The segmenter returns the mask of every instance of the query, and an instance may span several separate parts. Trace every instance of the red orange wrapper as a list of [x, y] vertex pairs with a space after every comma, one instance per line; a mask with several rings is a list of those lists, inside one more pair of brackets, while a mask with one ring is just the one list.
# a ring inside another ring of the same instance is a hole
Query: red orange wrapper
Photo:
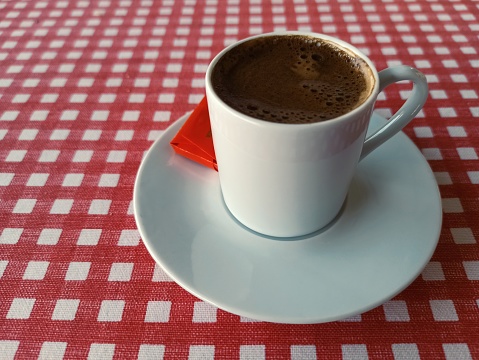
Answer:
[[213, 144], [206, 96], [205, 96], [188, 118], [181, 128], [170, 143], [175, 152], [185, 157], [217, 171], [218, 170], [216, 160]]

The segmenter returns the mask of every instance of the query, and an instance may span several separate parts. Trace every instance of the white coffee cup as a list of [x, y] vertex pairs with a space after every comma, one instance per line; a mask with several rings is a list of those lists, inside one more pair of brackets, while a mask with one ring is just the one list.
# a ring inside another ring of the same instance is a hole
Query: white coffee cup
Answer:
[[[424, 105], [428, 92], [425, 76], [416, 69], [406, 66], [399, 66], [388, 68], [378, 73], [370, 60], [356, 48], [345, 42], [327, 35], [304, 32], [276, 32], [253, 36], [228, 46], [213, 59], [206, 72], [206, 92], [221, 189], [226, 206], [234, 217], [245, 226], [259, 233], [276, 237], [291, 237], [309, 234], [329, 224], [338, 214], [346, 198], [358, 162], [408, 124]], [[244, 114], [227, 105], [214, 90], [212, 83], [212, 74], [220, 58], [239, 44], [255, 37], [304, 35], [321, 39], [353, 53], [368, 63], [375, 80], [374, 87], [369, 97], [357, 108], [339, 117], [326, 121], [304, 124], [288, 124], [265, 121]], [[404, 80], [413, 81], [413, 90], [405, 103], [382, 128], [366, 139], [366, 132], [377, 96], [387, 85]]]

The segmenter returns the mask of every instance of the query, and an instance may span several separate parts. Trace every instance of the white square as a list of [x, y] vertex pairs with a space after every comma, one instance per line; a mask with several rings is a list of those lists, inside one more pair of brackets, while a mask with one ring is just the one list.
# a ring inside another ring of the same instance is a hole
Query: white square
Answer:
[[63, 64], [58, 68], [58, 72], [63, 73], [71, 73], [75, 69], [75, 65], [71, 64]]
[[6, 186], [10, 185], [10, 184], [13, 179], [15, 174], [13, 173], [0, 173], [0, 186]]
[[80, 87], [91, 87], [95, 81], [95, 79], [89, 78], [80, 78], [82, 79], [78, 80], [77, 86]]
[[441, 263], [437, 261], [430, 261], [426, 266], [422, 273], [422, 276], [423, 280], [428, 281], [441, 281], [445, 280], [445, 276], [442, 267]]
[[52, 320], [65, 320], [69, 321], [74, 320], [80, 303], [80, 299], [59, 299], [57, 301], [51, 317]]
[[102, 132], [102, 130], [86, 130], [83, 135], [82, 138], [82, 140], [87, 141], [96, 141], [100, 139]]
[[171, 282], [173, 281], [158, 264], [155, 264], [152, 279], [151, 281], [154, 282]]
[[470, 107], [469, 109], [473, 117], [479, 117], [479, 107]]
[[317, 354], [316, 356], [317, 351], [315, 345], [291, 345], [290, 350], [291, 360], [316, 360], [317, 358]]
[[203, 99], [204, 95], [205, 94], [190, 94], [188, 98], [188, 103], [191, 104], [198, 104]]
[[139, 71], [141, 73], [150, 73], [154, 71], [154, 64], [142, 64], [141, 66], [140, 64]]
[[453, 81], [453, 82], [458, 83], [467, 83], [468, 81], [468, 80], [466, 76], [462, 74], [452, 74], [450, 76]]
[[[27, 79], [22, 83], [23, 87], [27, 87], [27, 88], [31, 87], [35, 87], [40, 83], [40, 79]], [[53, 81], [50, 85], [50, 86], [54, 86], [54, 85]]]
[[131, 280], [131, 278], [133, 270], [133, 263], [113, 263], [111, 267], [108, 279], [108, 281], [121, 281], [126, 282]]
[[442, 63], [445, 68], [457, 68], [459, 67], [458, 63], [454, 60], [450, 59], [452, 60], [443, 60]]
[[114, 94], [102, 94], [99, 99], [99, 103], [113, 103], [115, 101], [116, 97], [116, 95]]
[[430, 300], [430, 305], [433, 316], [435, 321], [459, 321], [454, 304], [452, 300]]
[[175, 99], [175, 94], [160, 94], [158, 98], [158, 102], [161, 103], [173, 103]]
[[191, 345], [189, 349], [189, 351], [188, 360], [214, 360], [215, 358], [215, 346], [213, 345]]
[[450, 229], [454, 242], [457, 244], [475, 244], [476, 242], [475, 237], [473, 233], [471, 228], [452, 228]]
[[66, 140], [70, 133], [70, 130], [66, 129], [57, 129], [53, 130], [50, 136], [50, 140]]
[[19, 199], [16, 203], [16, 204], [12, 212], [14, 214], [31, 214], [36, 203], [36, 199]]
[[89, 210], [88, 209], [88, 214], [93, 215], [106, 215], [109, 213], [109, 209], [111, 204], [111, 200], [107, 200], [95, 199], [96, 200], [92, 200]]
[[82, 51], [70, 51], [69, 53], [68, 51], [66, 58], [72, 60], [80, 59], [82, 57], [83, 53]]
[[477, 160], [478, 158], [478, 156], [474, 148], [470, 147], [471, 148], [458, 148], [456, 149], [461, 160]]
[[106, 82], [106, 87], [117, 87], [121, 86], [122, 82], [122, 79], [120, 78], [109, 78]]
[[460, 93], [463, 99], [478, 99], [478, 96], [476, 91], [471, 89], [466, 89], [468, 90], [459, 90]]
[[402, 344], [392, 344], [392, 349], [394, 357], [395, 360], [420, 360], [419, 352], [418, 348], [416, 344], [400, 343]]
[[114, 356], [115, 348], [115, 344], [107, 344], [93, 343], [90, 347], [87, 360], [112, 360]]
[[158, 51], [150, 50], [144, 52], [144, 58], [147, 59], [157, 59], [159, 55], [159, 53]]
[[133, 229], [131, 230], [122, 230], [118, 241], [118, 246], [137, 246], [139, 243], [140, 239], [140, 235], [138, 231], [139, 230]]
[[0, 129], [0, 140], [3, 140], [8, 132], [8, 130], [4, 129]]
[[125, 304], [125, 300], [103, 300], [101, 304], [100, 310], [98, 316], [97, 321], [102, 322], [118, 322], [122, 320], [122, 316]]
[[83, 103], [85, 102], [87, 98], [87, 94], [72, 94], [70, 97], [69, 102], [72, 103]]
[[154, 141], [158, 139], [164, 132], [164, 130], [151, 130], [148, 134], [148, 140], [150, 141]]
[[92, 55], [92, 59], [106, 59], [108, 53], [105, 51], [94, 51]]
[[163, 84], [162, 82], [163, 87], [168, 88], [174, 88], [178, 87], [178, 82], [180, 81], [176, 78], [166, 78], [164, 79], [163, 80]]
[[46, 229], [42, 229], [37, 241], [37, 245], [56, 245], [58, 242], [62, 232], [62, 229], [48, 228], [44, 228]]
[[138, 121], [140, 115], [140, 111], [124, 111], [122, 118], [122, 121]]
[[447, 99], [448, 97], [445, 91], [443, 90], [430, 90], [430, 92], [431, 98], [436, 99]]
[[449, 344], [447, 343], [442, 345], [444, 352], [444, 353], [446, 360], [473, 360], [471, 353], [467, 344], [455, 343], [453, 343]]
[[128, 97], [128, 102], [131, 103], [144, 103], [144, 102], [146, 98], [146, 94], [140, 94], [136, 93], [134, 94], [130, 94], [129, 99]]
[[467, 134], [463, 126], [448, 126], [447, 129], [450, 137], [467, 137]]
[[115, 64], [114, 66], [113, 64], [112, 71], [114, 73], [123, 73], [127, 71], [128, 65], [126, 64]]
[[4, 88], [8, 87], [13, 83], [13, 79], [0, 79], [0, 88]]
[[43, 343], [38, 357], [37, 360], [63, 359], [65, 351], [67, 346], [67, 342], [49, 342], [47, 341]]
[[70, 281], [82, 281], [87, 279], [91, 264], [90, 262], [71, 262], [69, 265], [68, 269], [65, 276], [65, 280]]
[[442, 160], [443, 158], [440, 149], [436, 148], [426, 148], [422, 149], [423, 156], [428, 160]]
[[20, 341], [8, 340], [0, 340], [0, 352], [5, 358], [5, 360], [13, 360], [18, 349], [18, 347], [20, 343]]
[[82, 229], [80, 233], [77, 241], [77, 245], [81, 246], [85, 245], [86, 246], [93, 246], [97, 245], [101, 236], [102, 230], [100, 229]]
[[442, 204], [443, 212], [446, 213], [461, 213], [463, 212], [463, 208], [461, 202], [459, 198], [443, 198], [442, 200]]
[[24, 228], [4, 228], [0, 236], [0, 244], [15, 244], [19, 241], [20, 237], [23, 232]]
[[421, 138], [432, 138], [433, 136], [432, 129], [428, 126], [424, 126], [420, 127], [413, 127], [416, 137]]
[[150, 85], [150, 79], [146, 78], [139, 78], [135, 80], [134, 85], [136, 87], [149, 87]]
[[50, 214], [69, 214], [71, 209], [73, 205], [74, 200], [72, 199], [56, 199], [53, 204], [50, 211]]
[[23, 65], [11, 65], [13, 66], [9, 66], [6, 72], [8, 74], [16, 74], [21, 73], [24, 67]]
[[93, 150], [77, 150], [74, 155], [72, 161], [73, 162], [89, 162], [91, 159], [93, 155]]
[[109, 115], [109, 111], [105, 110], [101, 111], [102, 110], [97, 110], [92, 113], [91, 120], [96, 121], [105, 121], [107, 120]]
[[50, 83], [50, 87], [64, 87], [66, 83], [67, 79], [63, 78], [54, 78]]
[[19, 111], [4, 111], [0, 118], [0, 121], [12, 121], [16, 120], [17, 117], [19, 113]]
[[266, 359], [265, 352], [265, 345], [240, 345], [240, 354], [239, 359], [242, 360], [262, 360]]
[[463, 266], [466, 273], [467, 278], [472, 281], [477, 280], [479, 280], [479, 261], [463, 261]]
[[202, 301], [198, 301], [194, 303], [193, 317], [192, 320], [193, 323], [209, 323], [217, 321], [217, 307]]
[[38, 159], [38, 162], [55, 162], [60, 154], [60, 151], [58, 150], [43, 150]]
[[362, 344], [347, 344], [341, 346], [342, 350], [342, 359], [345, 360], [366, 360], [370, 357], [368, 357], [368, 353], [366, 345]]
[[59, 94], [53, 93], [48, 93], [50, 94], [45, 94], [43, 95], [41, 100], [39, 101], [42, 103], [55, 103], [59, 96]]
[[[30, 117], [30, 120], [33, 121], [45, 121], [49, 113], [49, 111], [43, 110], [36, 110], [38, 111], [33, 111]], [[41, 101], [39, 102], [45, 102], [47, 101], [43, 101], [47, 95], [44, 95]]]
[[19, 140], [29, 141], [35, 139], [37, 134], [38, 134], [38, 130], [36, 129], [24, 129], [19, 136]]
[[107, 160], [107, 162], [112, 163], [122, 163], [125, 161], [127, 153], [127, 151], [121, 150], [112, 150], [111, 152], [110, 150]]
[[32, 73], [46, 73], [49, 67], [48, 65], [35, 65], [33, 69], [32, 68]]
[[69, 187], [76, 187], [80, 186], [84, 177], [84, 174], [76, 173], [69, 173], [71, 174], [66, 174], [64, 179], [62, 183], [62, 186]]
[[85, 68], [85, 72], [88, 73], [98, 73], [101, 69], [101, 64], [93, 63], [89, 63], [91, 64], [87, 64], [87, 66]]
[[384, 313], [385, 313], [386, 321], [393, 322], [406, 322], [410, 321], [407, 305], [405, 301], [397, 300], [390, 300], [383, 305]]
[[[1, 260], [0, 263], [0, 278], [2, 277], [9, 262], [7, 261], [9, 260]], [[0, 347], [1, 349], [1, 345]]]
[[131, 51], [120, 51], [118, 55], [118, 59], [131, 59], [133, 55], [133, 52]]
[[25, 150], [11, 150], [5, 159], [5, 162], [19, 162], [23, 161], [27, 151]]
[[67, 110], [63, 111], [60, 117], [60, 121], [61, 120], [73, 121], [76, 120], [79, 113], [79, 111], [77, 110]]
[[36, 299], [32, 298], [14, 298], [12, 302], [8, 312], [6, 316], [7, 319], [28, 319], [30, 316], [34, 306]]
[[194, 88], [204, 88], [205, 86], [204, 79], [200, 78], [196, 78], [192, 80], [191, 85]]
[[479, 171], [468, 171], [467, 173], [470, 180], [472, 184], [479, 184]]
[[144, 322], [149, 323], [165, 323], [169, 321], [171, 306], [171, 301], [148, 301], [147, 307], [145, 315]]
[[154, 115], [153, 121], [158, 121], [165, 122], [169, 121], [171, 116], [171, 112], [169, 111], [156, 111]]
[[139, 349], [138, 358], [137, 360], [149, 360], [154, 359], [159, 360], [163, 360], [164, 356], [165, 349], [165, 345], [142, 344], [141, 344]]
[[30, 261], [28, 264], [26, 269], [23, 275], [23, 280], [40, 280], [44, 279], [45, 276], [50, 263], [47, 261]]
[[14, 96], [12, 100], [12, 103], [26, 103], [30, 97], [30, 94], [18, 94]]
[[182, 66], [183, 65], [174, 63], [175, 64], [168, 64], [166, 68], [166, 72], [169, 73], [177, 73], [181, 72], [182, 68]]
[[101, 187], [116, 187], [118, 184], [120, 176], [120, 174], [102, 174], [99, 181], [98, 186]]
[[118, 130], [116, 134], [115, 139], [117, 141], [128, 141], [132, 140], [134, 134], [134, 130]]

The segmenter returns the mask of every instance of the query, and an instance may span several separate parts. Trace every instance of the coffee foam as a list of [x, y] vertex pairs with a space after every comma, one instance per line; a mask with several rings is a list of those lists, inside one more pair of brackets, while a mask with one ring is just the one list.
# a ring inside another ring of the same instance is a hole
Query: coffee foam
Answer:
[[370, 95], [374, 86], [374, 78], [371, 70], [363, 60], [331, 43], [315, 38], [299, 35], [259, 37], [243, 43], [232, 49], [221, 58], [215, 66], [212, 77], [214, 90], [223, 101], [235, 109], [250, 116], [268, 121], [288, 123], [309, 123], [331, 119], [347, 113], [362, 104]]

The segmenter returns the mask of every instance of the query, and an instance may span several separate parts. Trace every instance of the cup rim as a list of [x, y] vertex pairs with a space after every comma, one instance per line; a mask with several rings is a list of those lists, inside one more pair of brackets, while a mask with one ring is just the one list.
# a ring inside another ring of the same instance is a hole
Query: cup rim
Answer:
[[[262, 33], [244, 38], [231, 44], [226, 47], [215, 56], [209, 64], [205, 76], [205, 86], [207, 94], [207, 98], [212, 95], [219, 104], [225, 109], [235, 115], [240, 117], [244, 120], [256, 125], [281, 127], [294, 126], [295, 128], [317, 126], [327, 126], [324, 124], [330, 124], [345, 121], [359, 113], [363, 112], [365, 108], [370, 106], [371, 102], [375, 102], [379, 91], [379, 76], [375, 66], [369, 58], [357, 48], [351, 44], [338, 38], [325, 34], [312, 32], [296, 31], [273, 31], [275, 32]], [[337, 117], [327, 120], [308, 123], [282, 123], [262, 120], [243, 113], [233, 108], [224, 102], [213, 89], [211, 77], [214, 68], [218, 61], [229, 51], [235, 47], [243, 43], [257, 38], [275, 36], [287, 36], [289, 35], [299, 35], [308, 36], [331, 42], [336, 45], [359, 56], [370, 68], [374, 78], [374, 86], [370, 94], [362, 104], [350, 111]]]

